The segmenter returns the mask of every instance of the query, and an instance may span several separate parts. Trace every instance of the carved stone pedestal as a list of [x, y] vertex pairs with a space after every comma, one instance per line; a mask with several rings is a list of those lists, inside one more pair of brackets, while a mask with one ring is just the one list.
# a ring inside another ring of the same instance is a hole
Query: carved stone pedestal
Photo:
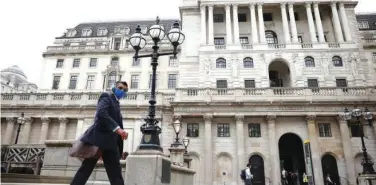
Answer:
[[369, 175], [360, 175], [357, 180], [357, 185], [376, 185], [376, 174], [373, 174]]

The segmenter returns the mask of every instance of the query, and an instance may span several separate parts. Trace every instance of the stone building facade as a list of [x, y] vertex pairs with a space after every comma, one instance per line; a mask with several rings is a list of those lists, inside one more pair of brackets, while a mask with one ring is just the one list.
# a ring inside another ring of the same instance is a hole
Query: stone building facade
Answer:
[[13, 65], [13, 66], [1, 70], [1, 76], [0, 74], [1, 80], [1, 93], [20, 93], [24, 92], [25, 93], [29, 93], [36, 92], [38, 88], [36, 84], [32, 83], [27, 80], [27, 76], [25, 74], [17, 65]]
[[[178, 119], [184, 124], [180, 137], [190, 137], [189, 153], [192, 159], [192, 168], [196, 170], [195, 185], [241, 184], [239, 173], [249, 161], [252, 165], [254, 184], [280, 184], [282, 167], [298, 175], [297, 183], [301, 184], [301, 176], [303, 172], [311, 174], [315, 184], [323, 185], [324, 175], [329, 174], [339, 184], [356, 184], [356, 173], [361, 172], [361, 146], [358, 127], [354, 126], [356, 120], [346, 121], [343, 115], [345, 106], [352, 110], [354, 106], [376, 113], [375, 65], [371, 49], [366, 50], [354, 11], [355, 1], [321, 1], [317, 2], [297, 1], [242, 1], [184, 0], [180, 8], [182, 27], [186, 40], [179, 50], [178, 58], [160, 57], [157, 78], [157, 117], [162, 128], [161, 142], [166, 154], [175, 134], [170, 124]], [[130, 89], [128, 97], [120, 101], [126, 129], [129, 133], [129, 138], [125, 143], [124, 150], [130, 152], [135, 150], [141, 138], [140, 127], [147, 112], [151, 68], [148, 59], [132, 61], [133, 51], [127, 41], [138, 23], [145, 30], [154, 23], [148, 21], [126, 22], [83, 23], [67, 31], [65, 35], [56, 38], [54, 46], [49, 46], [44, 54], [44, 62], [38, 94], [2, 94], [2, 144], [12, 144], [15, 138], [16, 127], [15, 118], [23, 111], [28, 120], [22, 127], [21, 144], [42, 146], [45, 140], [62, 140], [78, 138], [93, 121], [96, 102], [101, 92], [113, 86], [114, 82], [121, 79], [128, 82]], [[364, 126], [366, 145], [371, 158], [376, 159], [376, 127]], [[171, 27], [172, 19], [160, 22], [168, 32]], [[161, 50], [169, 50], [173, 48], [162, 40]], [[143, 51], [150, 52], [150, 43]], [[310, 152], [306, 148], [308, 141], [310, 146]], [[361, 123], [368, 124], [362, 117]], [[306, 157], [309, 153], [312, 163]]]

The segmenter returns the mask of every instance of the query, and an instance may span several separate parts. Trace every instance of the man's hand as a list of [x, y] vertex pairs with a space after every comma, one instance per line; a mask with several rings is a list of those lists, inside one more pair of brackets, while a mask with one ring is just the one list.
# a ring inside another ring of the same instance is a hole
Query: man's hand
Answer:
[[118, 129], [114, 132], [117, 132], [115, 133], [121, 136], [122, 140], [126, 140], [128, 137], [128, 133], [123, 130], [123, 129], [120, 128]]

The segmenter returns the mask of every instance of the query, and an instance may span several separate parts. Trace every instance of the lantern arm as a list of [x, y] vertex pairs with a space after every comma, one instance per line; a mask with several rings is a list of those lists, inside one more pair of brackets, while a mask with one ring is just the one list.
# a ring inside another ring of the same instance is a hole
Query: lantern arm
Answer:
[[[133, 58], [137, 60], [139, 58], [146, 58], [154, 56], [152, 55], [154, 54], [141, 55], [135, 54]], [[171, 55], [175, 55], [178, 53], [174, 51], [175, 52], [171, 52], [159, 53], [156, 55], [160, 56]]]

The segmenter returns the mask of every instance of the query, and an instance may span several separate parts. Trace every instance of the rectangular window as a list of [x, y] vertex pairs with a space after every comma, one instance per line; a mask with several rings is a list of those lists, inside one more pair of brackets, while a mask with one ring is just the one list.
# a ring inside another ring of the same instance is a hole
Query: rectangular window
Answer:
[[299, 43], [303, 43], [303, 39], [301, 35], [299, 36], [298, 37], [298, 41]]
[[199, 137], [199, 124], [195, 123], [188, 123], [187, 126], [187, 137]]
[[170, 56], [169, 61], [169, 66], [173, 67], [177, 66], [177, 58], [178, 57]]
[[320, 123], [318, 124], [319, 130], [319, 136], [322, 137], [332, 137], [331, 128], [329, 123]]
[[97, 65], [97, 58], [90, 58], [89, 67], [96, 67]]
[[139, 66], [140, 64], [140, 60], [138, 57], [137, 61], [134, 57], [133, 59], [132, 66]]
[[227, 80], [217, 80], [216, 83], [216, 87], [219, 88], [227, 88]]
[[93, 89], [94, 88], [94, 84], [95, 76], [93, 75], [88, 75], [87, 80], [86, 89]]
[[131, 88], [134, 89], [138, 89], [139, 87], [139, 75], [132, 75], [131, 78]]
[[249, 42], [248, 37], [240, 37], [239, 39], [241, 44], [249, 44]]
[[78, 68], [80, 65], [80, 59], [74, 59], [73, 64], [72, 68], [73, 67], [74, 68]]
[[174, 89], [176, 88], [177, 78], [177, 74], [169, 74], [168, 79], [168, 89]]
[[114, 41], [114, 50], [120, 50], [121, 42], [121, 38], [115, 38]]
[[336, 79], [336, 87], [347, 87], [347, 83], [346, 79]]
[[217, 45], [225, 45], [225, 41], [224, 38], [214, 38], [214, 44]]
[[75, 76], [71, 76], [70, 79], [69, 85], [69, 89], [76, 89], [77, 82], [78, 76], [74, 75]]
[[351, 136], [352, 137], [361, 137], [361, 132], [359, 126], [356, 124], [350, 124]]
[[56, 68], [62, 68], [64, 63], [64, 59], [58, 59], [56, 64]]
[[318, 83], [317, 79], [307, 79], [307, 84], [309, 88], [318, 88], [319, 86], [318, 87]]
[[248, 124], [248, 129], [249, 137], [261, 137], [261, 131], [260, 124], [258, 123], [252, 123]]
[[255, 80], [244, 80], [244, 87], [247, 88], [255, 88]]
[[217, 124], [217, 136], [220, 137], [230, 137], [230, 124], [223, 123], [225, 124]]
[[263, 13], [264, 22], [265, 21], [273, 21], [273, 18], [272, 13]]
[[239, 13], [238, 16], [238, 22], [246, 22], [247, 21], [247, 17], [245, 13]]
[[[150, 74], [149, 79], [149, 87], [151, 90], [152, 82], [152, 74]], [[157, 89], [158, 79], [158, 74], [156, 74], [156, 87]]]
[[368, 21], [358, 21], [358, 25], [359, 29], [369, 29], [369, 25]]
[[213, 14], [213, 22], [217, 23], [224, 22], [224, 18], [223, 14]]
[[59, 89], [59, 85], [61, 77], [62, 76], [54, 76], [53, 80], [53, 84], [52, 89], [56, 90]]

